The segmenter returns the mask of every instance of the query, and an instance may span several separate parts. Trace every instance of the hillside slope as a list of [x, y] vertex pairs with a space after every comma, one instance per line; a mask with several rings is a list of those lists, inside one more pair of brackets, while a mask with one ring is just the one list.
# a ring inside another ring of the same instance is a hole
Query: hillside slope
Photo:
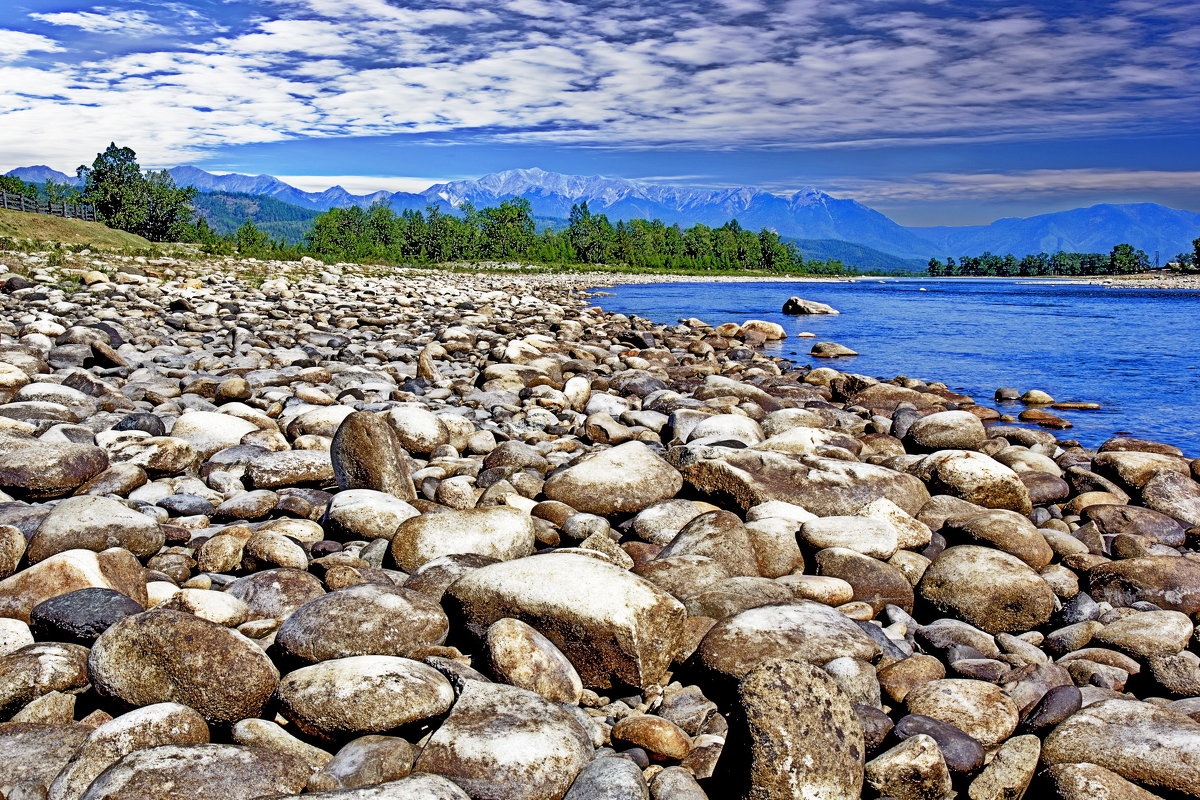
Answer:
[[282, 240], [291, 244], [300, 242], [311, 227], [314, 219], [323, 212], [301, 207], [266, 195], [230, 192], [199, 193], [192, 203], [198, 214], [219, 234], [229, 234], [235, 232], [248, 218], [258, 228], [266, 233], [274, 240]]
[[12, 238], [85, 245], [94, 247], [116, 249], [145, 249], [155, 247], [150, 241], [134, 234], [109, 228], [103, 224], [42, 214], [0, 210], [0, 236]]

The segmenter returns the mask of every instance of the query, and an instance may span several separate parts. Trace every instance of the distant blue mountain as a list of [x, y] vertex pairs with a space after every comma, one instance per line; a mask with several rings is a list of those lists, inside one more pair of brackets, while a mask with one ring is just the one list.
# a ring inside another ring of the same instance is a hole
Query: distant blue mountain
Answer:
[[[985, 226], [904, 227], [877, 211], [851, 199], [836, 198], [810, 187], [783, 196], [747, 187], [716, 189], [675, 187], [608, 177], [563, 175], [535, 168], [507, 170], [482, 177], [434, 185], [419, 193], [381, 191], [358, 196], [337, 185], [321, 192], [305, 192], [270, 175], [213, 174], [190, 165], [168, 170], [179, 185], [194, 186], [203, 192], [229, 192], [264, 196], [315, 211], [385, 202], [397, 211], [433, 206], [450, 213], [465, 201], [482, 208], [521, 196], [529, 201], [535, 217], [565, 220], [573, 205], [586, 201], [593, 213], [605, 213], [611, 220], [643, 218], [687, 225], [702, 223], [716, 227], [735, 218], [746, 228], [771, 228], [786, 237], [802, 240], [833, 240], [870, 247], [874, 262], [895, 255], [895, 269], [911, 269], [914, 259], [991, 253], [1022, 255], [1041, 251], [1104, 252], [1125, 241], [1153, 256], [1157, 250], [1163, 261], [1191, 247], [1191, 240], [1200, 235], [1200, 214], [1153, 204], [1101, 205], [1025, 218], [1005, 218]], [[75, 178], [43, 166], [17, 168], [7, 173], [31, 182], [55, 181], [77, 183]]]
[[6, 175], [18, 178], [29, 183], [44, 183], [51, 180], [60, 183], [66, 183], [70, 185], [79, 185], [79, 180], [74, 176], [59, 172], [45, 165], [37, 165], [17, 168], [9, 171]]
[[1191, 250], [1191, 241], [1200, 236], [1200, 214], [1149, 203], [1116, 205], [1105, 204], [1024, 218], [1004, 218], [985, 226], [909, 228], [932, 243], [938, 256], [978, 255], [986, 251], [1001, 255], [1012, 253], [1017, 256], [1040, 252], [1108, 252], [1115, 244], [1128, 243], [1145, 252], [1153, 259], [1156, 250], [1164, 263], [1179, 252]]

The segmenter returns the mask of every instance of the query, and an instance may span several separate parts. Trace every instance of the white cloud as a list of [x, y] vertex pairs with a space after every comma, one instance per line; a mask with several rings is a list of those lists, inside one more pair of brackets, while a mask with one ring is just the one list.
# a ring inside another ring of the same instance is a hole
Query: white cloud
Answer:
[[33, 52], [61, 52], [64, 48], [54, 40], [44, 36], [25, 32], [5, 29], [0, 29], [0, 60], [14, 60]]
[[[562, 0], [411, 0], [402, 6], [381, 0], [259, 0], [262, 17], [247, 19], [231, 34], [210, 33], [203, 41], [114, 57], [72, 52], [37, 76], [0, 74], [0, 149], [72, 150], [78, 130], [123, 140], [130, 129], [141, 132], [154, 161], [166, 163], [192, 158], [217, 145], [301, 137], [378, 136], [408, 132], [476, 139], [599, 147], [812, 148], [1074, 137], [1177, 130], [1200, 124], [1200, 93], [1189, 76], [1195, 73], [1194, 48], [1180, 47], [1162, 28], [1164, 18], [1181, 31], [1195, 24], [1155, 9], [1149, 0], [1125, 0], [1126, 10], [1101, 5], [1075, 18], [1029, 6], [982, 11], [921, 0], [887, 14], [877, 0], [763, 2], [759, 0], [639, 3], [573, 3]], [[102, 32], [124, 22], [148, 32], [169, 14], [146, 19], [144, 7], [114, 0], [91, 10], [34, 15], [41, 21]], [[63, 48], [50, 38], [0, 30], [0, 58]], [[33, 120], [52, 133], [33, 144], [14, 133]], [[181, 11], [170, 19], [197, 26], [202, 22]]]
[[37, 13], [28, 15], [33, 19], [56, 26], [74, 27], [90, 33], [117, 34], [128, 36], [161, 35], [168, 33], [169, 29], [165, 26], [153, 21], [146, 11], [130, 10], [125, 11], [107, 8], [98, 8], [92, 11], [74, 12]]

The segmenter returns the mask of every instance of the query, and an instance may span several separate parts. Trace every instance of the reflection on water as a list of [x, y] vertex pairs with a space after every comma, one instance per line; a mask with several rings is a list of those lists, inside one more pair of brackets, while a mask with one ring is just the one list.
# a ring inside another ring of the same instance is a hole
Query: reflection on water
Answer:
[[[756, 318], [779, 322], [793, 337], [802, 330], [847, 346], [862, 355], [833, 363], [839, 369], [885, 378], [901, 375], [944, 382], [989, 405], [996, 387], [1039, 388], [1064, 401], [1093, 401], [1103, 403], [1102, 411], [1053, 411], [1076, 425], [1059, 435], [1094, 447], [1118, 431], [1179, 445], [1190, 456], [1200, 456], [1200, 386], [1193, 371], [1200, 368], [1199, 324], [1200, 293], [1071, 285], [1041, 285], [1008, 281], [966, 281], [894, 278], [884, 283], [679, 283], [624, 286], [608, 289], [614, 296], [595, 299], [606, 310], [646, 317], [662, 324], [693, 316], [712, 324]], [[791, 294], [833, 305], [841, 315], [789, 317], [779, 311]], [[777, 352], [800, 363], [812, 363], [807, 354], [814, 339], [789, 338]], [[1021, 405], [992, 405], [1015, 415]]]

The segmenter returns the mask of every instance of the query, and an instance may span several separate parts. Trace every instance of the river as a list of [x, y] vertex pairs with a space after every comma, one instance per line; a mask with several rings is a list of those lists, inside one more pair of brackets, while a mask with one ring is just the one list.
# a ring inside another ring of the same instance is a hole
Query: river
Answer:
[[[1173, 444], [1193, 458], [1200, 454], [1200, 292], [1150, 289], [1118, 289], [1076, 284], [1039, 284], [1028, 280], [872, 279], [839, 283], [751, 282], [633, 284], [604, 288], [613, 295], [595, 299], [604, 309], [668, 324], [693, 316], [713, 325], [759, 318], [781, 323], [790, 337], [769, 351], [793, 360], [886, 379], [900, 375], [943, 383], [1015, 417], [1023, 405], [992, 402], [995, 388], [1042, 389], [1059, 401], [1091, 401], [1103, 404], [1098, 411], [1052, 411], [1075, 425], [1056, 434], [1093, 447], [1120, 433]], [[842, 312], [838, 315], [787, 317], [780, 312], [785, 299], [793, 295], [830, 304]], [[848, 346], [861, 355], [830, 361], [807, 356], [813, 342], [829, 340]], [[816, 333], [817, 339], [795, 338], [800, 331]]]

